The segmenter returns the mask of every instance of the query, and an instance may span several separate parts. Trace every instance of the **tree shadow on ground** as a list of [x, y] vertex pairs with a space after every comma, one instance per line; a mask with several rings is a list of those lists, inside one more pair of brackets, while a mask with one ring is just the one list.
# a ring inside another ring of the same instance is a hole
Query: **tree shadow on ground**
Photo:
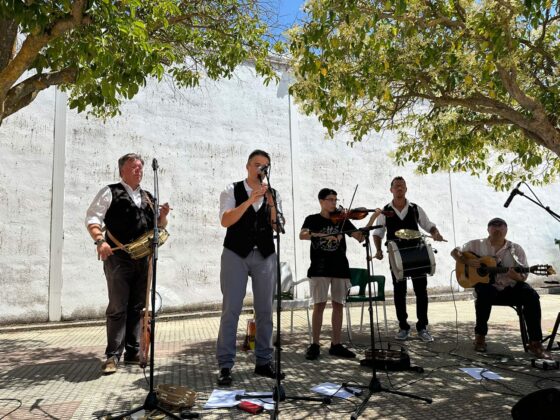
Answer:
[[[413, 419], [463, 417], [467, 415], [509, 419], [511, 407], [522, 396], [546, 386], [547, 373], [531, 367], [529, 355], [523, 351], [518, 329], [513, 326], [493, 330], [489, 342], [489, 352], [485, 354], [475, 353], [472, 347], [472, 323], [447, 322], [431, 328], [436, 339], [435, 343], [425, 343], [413, 337], [404, 344], [414, 364], [424, 368], [424, 373], [407, 371], [399, 372], [376, 371], [376, 376], [385, 388], [399, 390], [434, 399], [432, 404], [388, 393], [374, 393], [368, 403], [363, 418], [406, 418]], [[286, 375], [283, 385], [288, 396], [318, 396], [309, 389], [323, 382], [369, 384], [373, 376], [371, 368], [360, 366], [359, 361], [368, 345], [368, 335], [355, 335], [355, 341], [358, 359], [342, 359], [329, 356], [324, 347], [321, 357], [315, 361], [305, 360], [305, 349], [308, 343], [307, 329], [299, 327], [293, 335], [285, 334], [282, 343], [282, 368]], [[176, 345], [174, 352], [169, 352], [162, 358], [157, 358], [155, 382], [187, 386], [199, 393], [194, 409], [203, 412], [205, 418], [246, 418], [253, 417], [236, 409], [202, 410], [203, 404], [216, 387], [217, 367], [215, 359], [215, 340]], [[335, 399], [332, 405], [287, 400], [280, 403], [282, 412], [294, 419], [313, 418], [336, 418], [350, 414], [364, 398], [353, 397], [348, 400]], [[252, 353], [238, 350], [236, 364], [233, 371], [234, 384], [229, 389], [243, 389], [247, 391], [271, 391], [276, 382], [253, 375], [255, 359]], [[477, 380], [462, 372], [460, 367], [480, 367], [497, 373], [503, 377], [502, 381]], [[398, 349], [403, 344], [384, 337], [383, 341]], [[146, 391], [146, 381], [142, 378], [135, 381], [135, 385]], [[328, 328], [324, 332], [326, 338], [329, 333]], [[123, 404], [123, 409], [131, 405]]]

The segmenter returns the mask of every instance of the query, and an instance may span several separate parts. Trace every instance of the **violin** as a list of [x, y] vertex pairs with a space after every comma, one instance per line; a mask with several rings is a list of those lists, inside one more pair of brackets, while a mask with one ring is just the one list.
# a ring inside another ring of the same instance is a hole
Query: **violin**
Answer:
[[[368, 214], [377, 211], [374, 209], [357, 208], [353, 209], [338, 209], [330, 213], [330, 218], [333, 223], [339, 223], [345, 220], [361, 220], [365, 218]], [[381, 214], [389, 217], [394, 216], [394, 211], [382, 211]]]

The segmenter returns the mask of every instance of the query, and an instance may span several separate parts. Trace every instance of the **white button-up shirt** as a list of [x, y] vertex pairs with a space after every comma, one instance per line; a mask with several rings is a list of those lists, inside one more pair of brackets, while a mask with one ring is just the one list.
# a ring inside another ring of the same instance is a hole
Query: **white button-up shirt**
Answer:
[[[219, 219], [221, 223], [223, 215], [226, 211], [232, 209], [236, 207], [236, 202], [234, 194], [234, 183], [228, 185], [225, 189], [220, 195], [220, 200]], [[251, 205], [257, 213], [265, 201], [265, 197], [264, 196]], [[281, 199], [280, 194], [276, 191], [276, 199], [278, 207], [278, 211], [282, 214], [282, 210]], [[250, 197], [252, 193], [253, 189], [249, 186], [246, 180], [244, 180], [243, 183], [248, 196]]]
[[[416, 205], [418, 212], [418, 225], [427, 232], [430, 232], [431, 229], [436, 226], [435, 224], [430, 221], [425, 212], [420, 206]], [[393, 203], [392, 202], [388, 204], [393, 210], [396, 216], [403, 220], [407, 216], [409, 209], [409, 203], [411, 203], [407, 200], [402, 212], [393, 207]], [[386, 232], [386, 228], [384, 227], [373, 230], [373, 235], [383, 238]], [[382, 214], [378, 216], [375, 222], [376, 225], [386, 225], [386, 216]]]
[[[98, 224], [102, 226], [106, 214], [112, 202], [112, 193], [109, 186], [106, 186], [100, 190], [91, 203], [86, 213], [86, 217], [85, 221], [86, 227], [92, 224]], [[142, 200], [141, 193], [141, 189], [140, 185], [136, 190], [134, 190], [122, 180], [120, 182], [132, 199], [136, 206], [140, 208]]]

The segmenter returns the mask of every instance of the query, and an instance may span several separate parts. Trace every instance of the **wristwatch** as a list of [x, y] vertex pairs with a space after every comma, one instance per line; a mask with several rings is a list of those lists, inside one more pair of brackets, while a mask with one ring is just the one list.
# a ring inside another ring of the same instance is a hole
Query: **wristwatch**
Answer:
[[106, 242], [107, 241], [103, 238], [101, 238], [99, 239], [95, 241], [94, 240], [94, 245], [98, 246], [99, 245]]

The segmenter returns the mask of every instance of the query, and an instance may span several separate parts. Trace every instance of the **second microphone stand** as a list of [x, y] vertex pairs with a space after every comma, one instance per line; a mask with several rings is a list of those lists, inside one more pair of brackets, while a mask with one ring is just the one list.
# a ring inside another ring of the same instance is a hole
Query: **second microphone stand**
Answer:
[[[410, 393], [384, 388], [377, 377], [376, 366], [375, 336], [374, 332], [373, 309], [373, 298], [371, 281], [369, 281], [373, 274], [372, 262], [371, 258], [370, 231], [380, 226], [373, 226], [357, 229], [363, 234], [365, 241], [364, 246], [366, 250], [366, 258], [368, 281], [368, 304], [370, 331], [370, 341], [372, 356], [372, 374], [371, 379], [368, 385], [357, 385], [344, 383], [342, 387], [350, 387], [368, 390], [363, 401], [351, 415], [352, 420], [356, 420], [364, 410], [373, 394], [383, 392], [404, 396], [410, 398], [422, 400], [431, 405], [432, 399], [419, 396]], [[355, 230], [348, 232], [355, 232]]]

